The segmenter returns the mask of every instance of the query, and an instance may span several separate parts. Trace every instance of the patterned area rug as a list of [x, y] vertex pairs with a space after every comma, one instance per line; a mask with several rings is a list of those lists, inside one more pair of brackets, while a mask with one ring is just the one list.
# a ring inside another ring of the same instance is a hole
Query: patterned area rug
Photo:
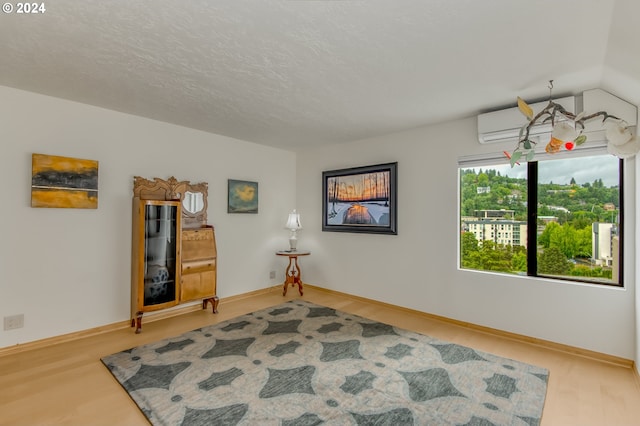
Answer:
[[104, 357], [103, 362], [153, 424], [162, 425], [493, 425], [538, 425], [542, 414], [548, 377], [548, 370], [475, 350], [301, 300], [296, 300], [189, 332], [185, 334]]

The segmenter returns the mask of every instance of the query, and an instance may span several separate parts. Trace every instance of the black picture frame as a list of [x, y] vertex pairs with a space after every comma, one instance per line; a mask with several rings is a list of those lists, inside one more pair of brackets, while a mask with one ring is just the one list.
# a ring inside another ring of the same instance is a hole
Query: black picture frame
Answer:
[[323, 197], [322, 210], [322, 231], [331, 232], [341, 232], [383, 234], [397, 235], [397, 162], [327, 171], [322, 172]]

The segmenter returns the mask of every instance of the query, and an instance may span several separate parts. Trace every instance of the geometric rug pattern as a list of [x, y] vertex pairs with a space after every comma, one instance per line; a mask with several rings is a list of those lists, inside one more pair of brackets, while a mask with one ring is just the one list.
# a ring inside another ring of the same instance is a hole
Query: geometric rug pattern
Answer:
[[293, 300], [283, 304], [104, 357], [102, 361], [153, 425], [281, 425], [286, 426], [337, 425], [538, 425], [542, 416], [549, 370], [486, 353], [301, 300]]

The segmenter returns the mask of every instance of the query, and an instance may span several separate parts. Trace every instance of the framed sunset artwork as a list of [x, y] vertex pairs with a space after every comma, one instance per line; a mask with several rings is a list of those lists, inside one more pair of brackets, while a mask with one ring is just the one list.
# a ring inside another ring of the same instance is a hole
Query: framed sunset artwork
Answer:
[[322, 231], [386, 234], [397, 235], [397, 162], [329, 171], [323, 172], [323, 219]]

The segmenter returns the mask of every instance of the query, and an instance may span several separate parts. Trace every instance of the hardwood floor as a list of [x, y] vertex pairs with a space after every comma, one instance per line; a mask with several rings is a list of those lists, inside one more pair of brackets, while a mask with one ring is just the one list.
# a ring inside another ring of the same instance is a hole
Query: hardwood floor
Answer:
[[[286, 297], [282, 297], [281, 288], [275, 286], [271, 292], [220, 302], [218, 315], [211, 314], [210, 310], [193, 312], [167, 319], [144, 323], [142, 334], [135, 335], [129, 327], [46, 347], [0, 356], [0, 425], [144, 425], [149, 423], [99, 359], [103, 356], [203, 326], [215, 323], [299, 297], [295, 289], [291, 289]], [[338, 309], [502, 356], [548, 368], [550, 376], [542, 425], [625, 426], [640, 425], [640, 381], [631, 368], [568, 353], [468, 328], [389, 306], [384, 306], [306, 286], [304, 298], [309, 301]]]

